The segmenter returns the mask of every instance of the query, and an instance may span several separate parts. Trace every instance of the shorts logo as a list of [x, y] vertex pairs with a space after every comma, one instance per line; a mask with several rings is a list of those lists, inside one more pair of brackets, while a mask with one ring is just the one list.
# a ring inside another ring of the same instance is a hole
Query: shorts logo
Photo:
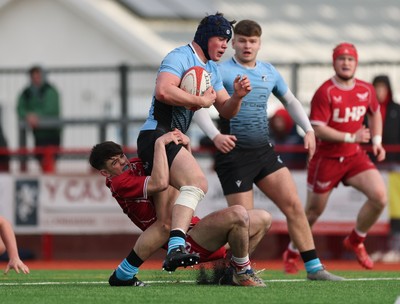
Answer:
[[240, 188], [242, 181], [240, 180], [238, 180], [235, 182], [238, 187], [239, 188]]
[[331, 181], [326, 182], [318, 181], [317, 180], [316, 185], [321, 189], [326, 189], [331, 183]]

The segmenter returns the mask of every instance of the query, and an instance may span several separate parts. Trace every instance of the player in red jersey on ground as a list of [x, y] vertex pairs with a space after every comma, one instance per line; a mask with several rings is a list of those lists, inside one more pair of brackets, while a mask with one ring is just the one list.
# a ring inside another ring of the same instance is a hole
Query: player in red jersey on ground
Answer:
[[[341, 43], [333, 49], [333, 67], [336, 75], [323, 83], [316, 92], [312, 100], [310, 117], [317, 139], [317, 150], [308, 167], [308, 189], [306, 209], [306, 214], [311, 227], [316, 222], [324, 210], [331, 192], [341, 182], [347, 186], [351, 186], [365, 194], [367, 199], [358, 214], [355, 227], [344, 241], [344, 248], [354, 252], [359, 263], [366, 269], [373, 269], [373, 263], [364, 247], [364, 241], [368, 232], [377, 220], [385, 207], [387, 199], [386, 188], [383, 178], [375, 166], [360, 145], [372, 141], [372, 151], [378, 161], [384, 161], [386, 152], [382, 146], [382, 119], [375, 91], [371, 84], [355, 78], [355, 73], [358, 61], [358, 55], [355, 46], [349, 43]], [[285, 253], [288, 272], [296, 272], [296, 262], [298, 255], [294, 248], [293, 244], [289, 244], [289, 248]], [[368, 116], [369, 129], [363, 125], [364, 115]]]
[[[169, 173], [165, 146], [172, 142], [189, 147], [189, 138], [178, 130], [167, 133], [158, 138], [155, 143], [153, 168], [150, 176], [146, 176], [142, 161], [138, 158], [128, 159], [119, 145], [113, 142], [104, 142], [93, 147], [90, 156], [90, 164], [106, 178], [106, 184], [124, 212], [143, 232], [135, 244], [133, 249], [113, 273], [109, 280], [111, 286], [141, 286], [145, 284], [136, 278], [140, 265], [161, 247], [166, 248], [169, 229], [167, 216], [171, 217], [173, 204], [179, 192], [172, 187], [168, 187]], [[193, 216], [186, 241], [186, 252], [200, 255], [200, 263], [225, 258], [229, 247], [232, 254], [230, 262], [233, 284], [243, 286], [265, 286], [264, 282], [256, 276], [250, 265], [249, 254], [252, 253], [271, 225], [271, 218], [268, 212], [261, 210], [246, 211], [245, 207], [233, 206], [210, 214], [202, 219]], [[163, 191], [167, 193], [166, 200], [154, 199], [153, 195]]]

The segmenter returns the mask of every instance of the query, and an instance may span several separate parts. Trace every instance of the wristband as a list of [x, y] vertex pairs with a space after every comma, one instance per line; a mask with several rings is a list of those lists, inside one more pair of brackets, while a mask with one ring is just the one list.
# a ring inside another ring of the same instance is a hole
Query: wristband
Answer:
[[355, 134], [347, 133], [346, 133], [344, 137], [344, 142], [350, 143], [354, 143], [356, 139], [356, 138]]
[[378, 145], [378, 146], [382, 144], [382, 136], [380, 135], [375, 135], [374, 137], [373, 135], [372, 141], [373, 145]]

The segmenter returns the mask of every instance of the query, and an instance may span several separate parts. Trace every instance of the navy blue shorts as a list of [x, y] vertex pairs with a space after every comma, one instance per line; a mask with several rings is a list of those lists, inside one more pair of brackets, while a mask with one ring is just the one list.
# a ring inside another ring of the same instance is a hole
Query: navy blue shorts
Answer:
[[249, 191], [253, 189], [253, 184], [256, 183], [268, 175], [286, 166], [275, 152], [271, 143], [270, 145], [255, 149], [244, 149], [234, 148], [231, 152], [224, 154], [219, 152], [216, 156], [215, 168], [222, 186], [224, 195], [245, 192]]
[[[145, 170], [147, 175], [151, 175], [152, 167], [153, 167], [154, 149], [155, 141], [161, 136], [166, 133], [165, 131], [160, 129], [154, 130], [148, 130], [140, 132], [137, 140], [138, 153], [138, 157], [143, 161]], [[173, 141], [166, 146], [166, 151], [169, 167], [170, 168], [174, 159], [180, 150], [184, 146], [180, 145], [176, 145]]]

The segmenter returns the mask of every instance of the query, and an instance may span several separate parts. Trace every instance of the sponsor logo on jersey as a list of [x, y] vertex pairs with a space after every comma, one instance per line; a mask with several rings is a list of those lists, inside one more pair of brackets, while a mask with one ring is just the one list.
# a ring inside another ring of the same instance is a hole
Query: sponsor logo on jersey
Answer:
[[342, 101], [342, 96], [340, 95], [338, 96], [333, 96], [333, 102], [336, 103], [341, 103]]
[[368, 100], [369, 91], [368, 93], [368, 91], [364, 93], [357, 93], [356, 95], [360, 102], [364, 102]]
[[344, 113], [341, 113], [341, 109], [334, 109], [333, 112], [332, 120], [335, 122], [342, 123], [346, 123], [350, 121], [358, 121], [363, 118], [366, 113], [366, 107], [364, 106], [355, 106], [351, 107], [348, 107], [344, 108]]

